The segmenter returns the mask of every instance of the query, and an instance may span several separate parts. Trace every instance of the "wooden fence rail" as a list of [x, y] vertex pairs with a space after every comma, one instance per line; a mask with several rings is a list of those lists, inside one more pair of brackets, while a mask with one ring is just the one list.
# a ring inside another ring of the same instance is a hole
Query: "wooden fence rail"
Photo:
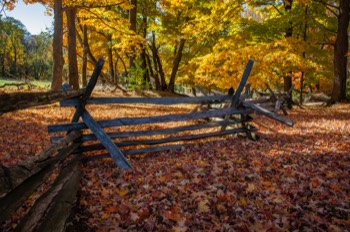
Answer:
[[46, 92], [20, 93], [0, 94], [0, 115], [9, 112], [21, 109], [29, 108], [30, 107], [50, 104], [64, 99], [81, 96], [84, 90], [70, 90], [66, 91], [52, 91]]
[[[63, 92], [32, 93], [26, 94], [8, 94], [0, 96], [0, 114], [37, 105], [48, 104], [62, 99], [61, 106], [68, 106], [77, 108], [70, 123], [47, 126], [49, 132], [67, 132], [66, 136], [60, 136], [54, 135], [51, 139], [53, 143], [49, 148], [22, 164], [9, 168], [0, 166], [0, 223], [6, 221], [26, 200], [36, 189], [49, 179], [50, 174], [59, 166], [60, 170], [58, 176], [49, 186], [48, 190], [37, 199], [27, 214], [22, 219], [14, 231], [64, 231], [72, 206], [75, 202], [80, 180], [82, 175], [78, 167], [83, 153], [98, 150], [107, 150], [108, 153], [84, 157], [84, 162], [104, 158], [112, 158], [116, 165], [123, 170], [133, 168], [126, 157], [142, 153], [163, 151], [182, 148], [184, 141], [192, 141], [205, 138], [241, 133], [252, 139], [257, 128], [250, 124], [253, 120], [252, 113], [257, 112], [292, 127], [293, 122], [266, 109], [260, 104], [270, 99], [248, 99], [242, 92], [246, 84], [254, 61], [249, 61], [246, 67], [240, 83], [235, 93], [231, 91], [226, 95], [195, 97], [147, 98], [90, 98], [92, 92], [102, 69], [104, 62], [101, 58], [96, 64], [94, 72], [85, 90], [72, 91], [66, 85]], [[96, 121], [84, 107], [88, 104], [116, 104], [115, 108], [122, 104], [140, 104], [161, 105], [196, 104], [195, 109], [187, 113], [162, 115], [148, 117], [118, 118], [107, 120]], [[103, 128], [116, 128], [123, 127], [127, 131], [110, 131], [106, 133]], [[149, 124], [161, 124], [163, 128], [145, 129]], [[170, 126], [168, 123], [186, 121], [187, 125]], [[135, 130], [134, 125], [143, 125], [142, 129]], [[93, 144], [86, 145], [85, 141], [99, 141]], [[81, 131], [89, 129], [92, 133], [85, 134]], [[66, 159], [70, 154], [74, 154], [73, 159]], [[78, 122], [81, 117], [82, 122]]]
[[[83, 95], [79, 98], [70, 99], [61, 101], [61, 106], [76, 107], [76, 111], [73, 117], [72, 122], [63, 124], [49, 125], [47, 130], [51, 133], [56, 132], [83, 130], [89, 129], [92, 133], [81, 135], [80, 142], [97, 140], [100, 142], [93, 144], [80, 146], [75, 152], [79, 153], [106, 149], [113, 160], [121, 169], [128, 169], [132, 167], [125, 156], [149, 152], [168, 150], [180, 147], [178, 142], [189, 141], [211, 137], [242, 133], [246, 134], [249, 138], [254, 139], [254, 132], [258, 129], [249, 123], [252, 119], [251, 114], [257, 112], [291, 126], [294, 124], [291, 121], [282, 117], [259, 106], [259, 102], [253, 99], [245, 100], [246, 96], [241, 94], [246, 84], [254, 62], [250, 59], [245, 69], [240, 83], [235, 93], [231, 91], [226, 95], [209, 96], [206, 94], [202, 97], [178, 97], [156, 98], [90, 98], [90, 97], [98, 76], [93, 75]], [[99, 105], [108, 104], [115, 104], [117, 108], [119, 105], [126, 104], [172, 105], [187, 104], [192, 104], [199, 105], [193, 111], [186, 113], [145, 117], [119, 118], [96, 121], [84, 107], [89, 104], [95, 104]], [[103, 128], [108, 128], [125, 127], [139, 125], [145, 127], [149, 124], [160, 124], [164, 127], [160, 129], [127, 129], [127, 131], [105, 132]], [[174, 127], [170, 127], [167, 123], [179, 122], [186, 121], [188, 125], [181, 125]], [[92, 160], [98, 158], [106, 158], [106, 154], [87, 158], [84, 160]], [[62, 136], [52, 136], [52, 142], [56, 142]], [[209, 132], [203, 129], [216, 128], [219, 130]], [[215, 118], [220, 121], [209, 121], [207, 120]], [[162, 138], [153, 138], [157, 135], [161, 135]], [[78, 122], [78, 118], [82, 118], [82, 122]], [[102, 58], [98, 63], [103, 64]], [[210, 107], [215, 104], [217, 107]]]

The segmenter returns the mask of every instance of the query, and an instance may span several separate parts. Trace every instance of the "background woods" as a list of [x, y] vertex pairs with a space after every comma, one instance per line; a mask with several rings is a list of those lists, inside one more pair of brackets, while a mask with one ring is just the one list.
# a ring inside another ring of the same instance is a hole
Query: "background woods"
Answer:
[[[192, 87], [197, 83], [208, 90], [213, 89], [223, 90], [238, 82], [242, 68], [248, 58], [255, 60], [257, 67], [252, 74], [251, 83], [253, 89], [265, 89], [266, 83], [276, 89], [287, 91], [293, 86], [302, 92], [308, 89], [330, 93], [334, 101], [341, 101], [346, 99], [348, 76], [348, 46], [349, 2], [345, 0], [332, 1], [320, 0], [251, 1], [213, 1], [189, 0], [175, 1], [171, 0], [121, 1], [41, 1], [25, 0], [28, 4], [37, 3], [44, 4], [55, 19], [52, 31], [34, 36], [29, 34], [21, 23], [14, 19], [2, 16], [0, 20], [0, 54], [1, 76], [11, 78], [51, 79], [53, 89], [59, 89], [63, 81], [68, 81], [76, 89], [86, 84], [86, 77], [92, 70], [98, 57], [105, 57], [107, 64], [103, 71], [103, 82], [129, 89], [148, 89], [167, 90], [173, 92], [185, 86]], [[6, 9], [15, 7], [14, 1], [1, 1]]]

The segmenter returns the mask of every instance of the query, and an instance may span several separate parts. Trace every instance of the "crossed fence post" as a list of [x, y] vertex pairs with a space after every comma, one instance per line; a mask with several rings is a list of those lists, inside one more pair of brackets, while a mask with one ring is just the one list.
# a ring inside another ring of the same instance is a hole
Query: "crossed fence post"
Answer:
[[108, 151], [116, 165], [122, 169], [125, 170], [131, 169], [132, 167], [128, 160], [125, 157], [118, 147], [114, 144], [110, 138], [97, 122], [93, 118], [90, 114], [85, 108], [86, 102], [90, 97], [93, 90], [96, 84], [104, 64], [104, 59], [100, 58], [96, 64], [94, 71], [89, 81], [83, 94], [80, 99], [79, 103], [76, 107], [76, 110], [72, 119], [72, 123], [78, 122], [79, 118], [81, 117], [83, 121], [86, 125], [93, 133], [101, 143]]

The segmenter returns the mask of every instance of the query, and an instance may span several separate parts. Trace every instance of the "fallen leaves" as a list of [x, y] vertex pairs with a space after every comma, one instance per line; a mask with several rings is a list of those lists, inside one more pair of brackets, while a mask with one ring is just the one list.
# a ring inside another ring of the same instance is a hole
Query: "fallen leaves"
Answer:
[[[207, 140], [187, 145], [180, 151], [163, 152], [158, 154], [149, 154], [137, 159], [130, 158], [135, 169], [122, 173], [109, 159], [90, 162], [82, 166], [84, 173], [75, 224], [85, 225], [86, 231], [216, 231], [291, 231], [295, 230], [314, 231], [343, 231], [350, 228], [350, 188], [349, 184], [350, 150], [350, 105], [343, 104], [332, 108], [320, 108], [292, 111], [290, 116], [297, 124], [292, 128], [288, 128], [268, 119], [258, 116], [253, 120], [260, 124], [269, 125], [258, 132], [261, 138], [258, 143], [234, 136], [228, 136], [213, 140]], [[0, 130], [3, 135], [0, 142], [0, 162], [4, 165], [10, 166], [34, 154], [48, 143], [45, 125], [60, 119], [61, 116], [69, 118], [71, 114], [64, 112], [58, 107], [20, 111], [2, 116]], [[112, 109], [104, 106], [94, 107], [90, 111], [101, 119], [130, 116], [173, 113], [186, 110], [179, 108], [156, 108], [157, 112], [152, 108], [140, 107], [140, 112], [136, 115], [134, 106]], [[12, 137], [13, 141], [7, 140], [6, 137]], [[23, 144], [18, 141], [28, 141]], [[38, 113], [45, 112], [43, 116]]]

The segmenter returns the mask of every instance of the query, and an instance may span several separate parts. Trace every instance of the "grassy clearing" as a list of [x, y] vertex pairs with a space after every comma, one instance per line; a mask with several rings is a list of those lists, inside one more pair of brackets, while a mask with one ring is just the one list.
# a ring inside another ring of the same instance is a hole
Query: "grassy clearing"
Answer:
[[[50, 81], [39, 81], [35, 80], [33, 81], [29, 81], [28, 83], [23, 80], [4, 79], [0, 79], [0, 87], [2, 87], [6, 89], [12, 89], [25, 88], [29, 88], [29, 86], [31, 86], [30, 88], [46, 89], [50, 89], [51, 83]], [[17, 85], [23, 83], [27, 85], [23, 85], [19, 86]], [[10, 85], [13, 84], [12, 86]]]

